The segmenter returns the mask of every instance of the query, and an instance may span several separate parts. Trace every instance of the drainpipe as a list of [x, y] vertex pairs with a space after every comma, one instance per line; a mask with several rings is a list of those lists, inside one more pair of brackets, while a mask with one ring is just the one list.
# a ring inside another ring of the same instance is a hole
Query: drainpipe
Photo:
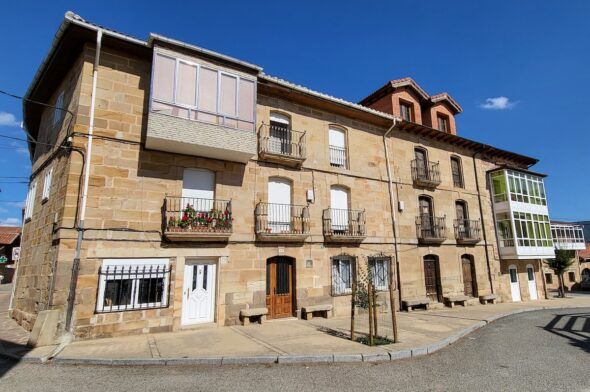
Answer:
[[98, 72], [99, 63], [103, 32], [102, 29], [97, 29], [96, 48], [93, 71], [93, 76], [91, 97], [90, 112], [88, 135], [88, 146], [86, 152], [86, 163], [84, 175], [84, 182], [80, 215], [77, 227], [77, 240], [74, 260], [73, 261], [67, 307], [65, 325], [65, 332], [72, 332], [72, 319], [76, 293], [76, 289], [79, 269], [81, 249], [83, 239], [85, 215], [86, 211], [88, 193], [93, 136], [95, 113], [95, 107]]
[[[399, 306], [401, 310], [401, 285], [399, 261], [399, 254], [397, 233], [396, 226], [396, 210], [394, 198], [392, 176], [390, 167], [387, 137], [391, 131], [395, 128], [399, 121], [398, 117], [395, 117], [391, 126], [385, 133], [383, 136], [387, 174], [388, 178], [388, 185], [390, 206], [391, 212], [392, 226], [394, 241], [395, 262], [399, 302]], [[390, 282], [393, 282], [393, 271], [390, 271]]]
[[485, 222], [483, 211], [483, 205], [480, 188], [478, 174], [476, 159], [476, 156], [482, 152], [483, 152], [483, 149], [475, 152], [472, 156], [474, 170], [476, 183], [476, 187], [478, 199], [482, 229], [485, 251], [486, 260], [488, 272], [488, 277], [490, 285], [490, 293], [494, 295], [493, 281], [490, 262], [490, 258], [489, 254], [487, 236]]

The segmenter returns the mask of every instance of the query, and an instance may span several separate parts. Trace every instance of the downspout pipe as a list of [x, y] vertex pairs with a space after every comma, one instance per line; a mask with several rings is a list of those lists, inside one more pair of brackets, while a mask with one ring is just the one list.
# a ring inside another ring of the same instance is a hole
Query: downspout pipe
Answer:
[[86, 212], [88, 194], [90, 171], [92, 152], [93, 137], [95, 114], [95, 108], [98, 72], [103, 33], [103, 29], [97, 29], [95, 58], [94, 61], [89, 120], [88, 137], [88, 145], [86, 151], [86, 159], [84, 175], [84, 182], [82, 194], [81, 207], [79, 219], [77, 227], [77, 238], [75, 254], [72, 267], [65, 322], [65, 332], [71, 332], [73, 331], [72, 321], [76, 292], [80, 260], [81, 250], [83, 240], [85, 216]]
[[490, 293], [494, 294], [493, 280], [491, 268], [491, 263], [489, 253], [487, 235], [484, 215], [483, 210], [483, 204], [482, 200], [476, 159], [476, 156], [482, 153], [485, 149], [481, 149], [476, 151], [472, 156], [475, 178], [479, 207], [482, 230], [485, 250], [485, 254], [487, 266], [488, 278], [490, 286]]
[[[393, 183], [390, 165], [387, 137], [399, 122], [399, 118], [394, 117], [392, 125], [383, 135], [383, 140], [388, 180], [389, 199], [390, 203], [392, 225], [392, 229], [394, 240], [395, 266], [396, 267], [397, 285], [399, 302], [400, 310], [401, 308], [401, 285], [399, 261], [399, 253], [396, 223], [397, 220], [395, 203], [393, 189]], [[390, 271], [389, 275], [390, 281], [393, 281], [393, 271]]]

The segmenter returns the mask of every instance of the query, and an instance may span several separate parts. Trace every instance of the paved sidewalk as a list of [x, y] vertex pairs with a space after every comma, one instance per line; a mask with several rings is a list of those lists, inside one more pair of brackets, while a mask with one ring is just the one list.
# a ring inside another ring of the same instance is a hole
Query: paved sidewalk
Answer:
[[[590, 294], [573, 294], [567, 299], [555, 299], [513, 304], [479, 305], [449, 309], [397, 313], [400, 343], [373, 347], [350, 341], [344, 337], [349, 335], [350, 320], [346, 317], [326, 319], [318, 318], [308, 321], [291, 319], [270, 321], [260, 325], [225, 327], [204, 327], [188, 331], [144, 335], [72, 342], [51, 360], [56, 363], [141, 365], [214, 364], [336, 362], [386, 361], [431, 353], [442, 348], [494, 320], [507, 315], [526, 311], [550, 308], [590, 307]], [[55, 347], [40, 347], [26, 353], [28, 360], [45, 360]], [[380, 334], [391, 336], [391, 319], [389, 314], [380, 314], [378, 318]], [[358, 316], [355, 329], [361, 334], [368, 331], [367, 316]], [[0, 339], [8, 332], [2, 328]]]

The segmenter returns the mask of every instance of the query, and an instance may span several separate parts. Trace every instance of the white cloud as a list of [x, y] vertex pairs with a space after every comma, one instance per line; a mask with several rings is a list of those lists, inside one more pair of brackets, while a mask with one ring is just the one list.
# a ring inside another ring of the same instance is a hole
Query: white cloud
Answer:
[[30, 155], [28, 148], [18, 147], [15, 151], [20, 154], [28, 156]]
[[511, 101], [508, 97], [502, 96], [494, 97], [486, 99], [485, 103], [481, 104], [479, 108], [490, 110], [501, 110], [510, 109], [517, 105], [519, 101]]
[[0, 219], [0, 226], [20, 226], [21, 224], [20, 219], [16, 218], [3, 218], [5, 219]]
[[20, 126], [20, 122], [16, 120], [16, 118], [13, 114], [6, 112], [0, 112], [0, 126]]

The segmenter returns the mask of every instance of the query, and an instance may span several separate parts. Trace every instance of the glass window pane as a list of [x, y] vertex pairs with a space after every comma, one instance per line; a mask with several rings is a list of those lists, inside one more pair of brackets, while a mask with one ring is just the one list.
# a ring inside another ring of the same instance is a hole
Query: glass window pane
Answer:
[[157, 54], [155, 55], [154, 66], [153, 97], [157, 99], [169, 102], [172, 102], [174, 98], [173, 94], [174, 90], [175, 64], [176, 64], [176, 60]]
[[254, 121], [255, 95], [255, 86], [254, 82], [248, 80], [240, 79], [239, 100], [239, 119], [246, 121]]
[[217, 113], [217, 82], [218, 72], [207, 68], [201, 67], [199, 73], [198, 96], [198, 109], [214, 113]]
[[236, 106], [237, 100], [237, 79], [236, 77], [224, 74], [221, 74], [220, 101], [220, 113], [230, 116], [237, 116], [237, 110]]
[[161, 278], [150, 278], [140, 279], [139, 281], [138, 304], [144, 304], [157, 303], [162, 301], [164, 286], [164, 279], [160, 277]]
[[126, 305], [131, 305], [132, 279], [116, 279], [114, 280], [107, 280], [105, 284], [104, 299], [103, 306], [108, 307]]
[[196, 98], [197, 66], [192, 65], [181, 62], [179, 62], [177, 86], [176, 102], [183, 105], [192, 106], [196, 106]]

